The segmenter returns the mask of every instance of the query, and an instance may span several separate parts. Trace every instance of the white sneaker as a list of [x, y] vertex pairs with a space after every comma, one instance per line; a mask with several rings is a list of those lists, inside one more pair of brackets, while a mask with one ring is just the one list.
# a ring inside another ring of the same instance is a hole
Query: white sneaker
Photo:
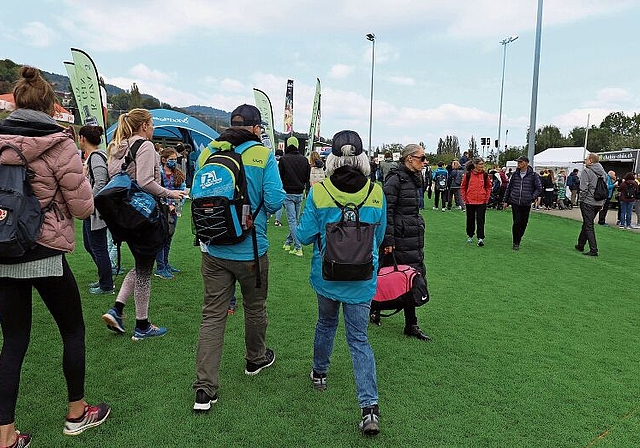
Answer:
[[435, 206], [431, 209], [436, 210], [437, 210], [437, 206], [436, 208]]
[[443, 212], [447, 211], [445, 210], [447, 209], [443, 207], [441, 210]]

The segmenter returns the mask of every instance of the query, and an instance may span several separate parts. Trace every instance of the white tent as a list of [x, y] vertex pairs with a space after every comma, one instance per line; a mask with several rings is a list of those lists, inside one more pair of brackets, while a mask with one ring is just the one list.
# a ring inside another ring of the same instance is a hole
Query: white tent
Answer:
[[582, 170], [584, 158], [591, 152], [585, 151], [583, 147], [563, 147], [561, 148], [550, 148], [534, 156], [534, 161], [533, 166], [534, 170], [538, 171], [542, 169], [551, 169], [556, 172], [562, 169], [566, 169], [568, 173], [575, 168]]

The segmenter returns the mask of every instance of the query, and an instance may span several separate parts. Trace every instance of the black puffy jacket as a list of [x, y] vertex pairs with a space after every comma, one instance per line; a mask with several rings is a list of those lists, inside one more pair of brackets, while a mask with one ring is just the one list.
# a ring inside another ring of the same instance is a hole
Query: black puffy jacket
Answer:
[[[399, 168], [390, 172], [383, 187], [387, 203], [387, 225], [383, 247], [394, 246], [395, 257], [398, 264], [406, 264], [418, 269], [424, 276], [425, 272], [424, 262], [424, 235], [425, 225], [423, 217], [419, 214], [419, 192], [420, 182], [419, 173], [412, 173], [402, 164]], [[389, 257], [383, 260], [383, 265], [391, 265]]]

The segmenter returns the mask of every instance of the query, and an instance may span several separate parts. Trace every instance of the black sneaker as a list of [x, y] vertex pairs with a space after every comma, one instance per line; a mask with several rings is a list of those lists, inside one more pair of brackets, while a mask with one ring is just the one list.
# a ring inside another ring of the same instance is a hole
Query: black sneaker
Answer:
[[405, 327], [404, 332], [405, 335], [410, 337], [414, 337], [422, 341], [423, 341], [427, 342], [432, 340], [429, 336], [422, 332], [418, 325], [410, 325], [412, 326]]
[[514, 251], [518, 251], [519, 249], [519, 244], [513, 244], [513, 247], [512, 247]]
[[209, 396], [203, 389], [197, 389], [195, 402], [193, 406], [193, 411], [205, 412], [210, 410], [212, 404], [217, 403], [218, 399], [217, 392], [213, 396]]
[[252, 376], [256, 375], [261, 372], [261, 370], [270, 366], [274, 363], [275, 359], [275, 352], [271, 349], [267, 348], [265, 352], [265, 360], [261, 363], [252, 363], [247, 361], [246, 365], [245, 374]]
[[317, 373], [314, 369], [310, 374], [310, 378], [313, 384], [314, 389], [319, 391], [323, 391], [327, 389], [327, 378], [326, 373], [324, 374]]
[[379, 424], [379, 409], [377, 404], [372, 406], [363, 408], [362, 411], [362, 420], [359, 425], [359, 428], [364, 436], [373, 436], [377, 435], [380, 431]]
[[372, 311], [370, 314], [370, 322], [375, 325], [377, 326], [381, 326], [381, 318], [380, 311]]

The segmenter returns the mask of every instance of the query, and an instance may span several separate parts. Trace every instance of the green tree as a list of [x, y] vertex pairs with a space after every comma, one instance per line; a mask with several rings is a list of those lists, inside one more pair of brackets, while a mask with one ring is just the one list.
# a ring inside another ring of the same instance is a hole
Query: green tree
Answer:
[[133, 83], [131, 87], [130, 94], [130, 100], [129, 105], [130, 109], [139, 108], [143, 107], [143, 100], [138, 87], [136, 83]]
[[468, 150], [469, 158], [473, 158], [476, 153], [477, 155], [478, 151], [477, 141], [474, 136], [471, 136], [471, 137], [468, 143]]
[[512, 146], [500, 153], [499, 160], [499, 166], [504, 167], [508, 161], [515, 160], [522, 155], [526, 156], [526, 147]]
[[606, 116], [601, 123], [600, 126], [601, 129], [605, 129], [609, 131], [611, 135], [617, 135], [626, 136], [631, 135], [631, 131], [633, 126], [633, 122], [631, 118], [626, 116], [623, 112], [613, 112]]
[[447, 135], [444, 140], [439, 138], [437, 154], [448, 154], [452, 156], [452, 158], [458, 158], [460, 155], [460, 149], [459, 142], [457, 136], [451, 136]]
[[546, 125], [536, 131], [535, 142], [535, 148], [534, 153], [537, 154], [549, 148], [561, 147], [568, 146], [569, 140], [564, 137], [560, 131], [559, 128], [554, 125]]

